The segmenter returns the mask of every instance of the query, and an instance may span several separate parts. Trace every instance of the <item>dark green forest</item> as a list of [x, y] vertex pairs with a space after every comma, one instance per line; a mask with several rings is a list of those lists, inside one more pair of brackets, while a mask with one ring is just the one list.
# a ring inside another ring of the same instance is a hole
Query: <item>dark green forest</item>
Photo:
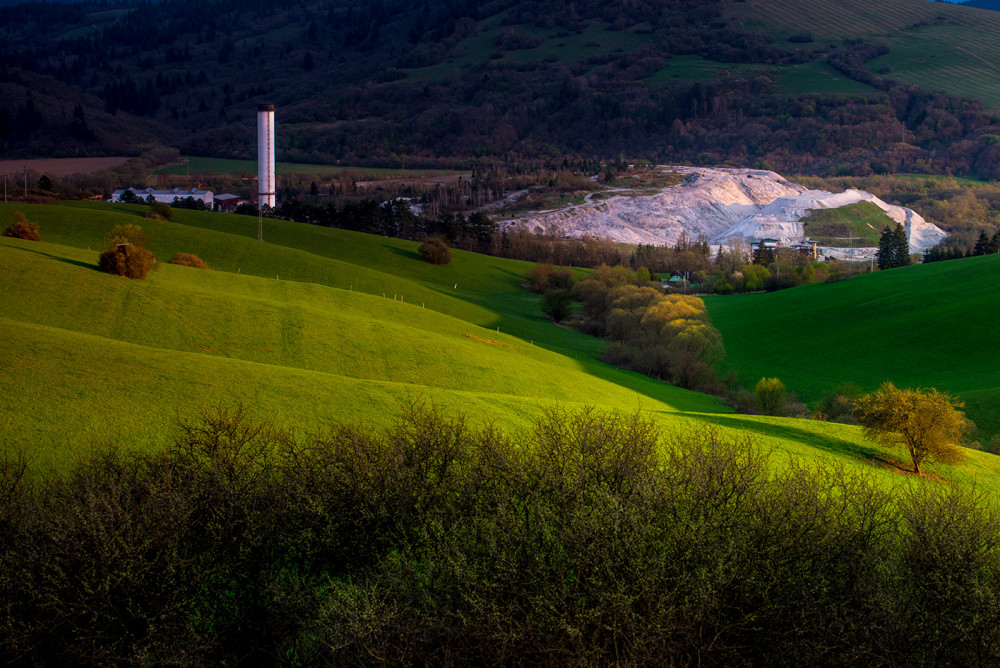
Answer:
[[[809, 51], [744, 28], [734, 17], [734, 0], [617, 1], [446, 0], [313, 0], [275, 4], [226, 0], [193, 4], [170, 0], [154, 4], [93, 2], [64, 5], [33, 3], [0, 9], [0, 151], [11, 157], [113, 154], [155, 144], [179, 147], [184, 154], [247, 158], [254, 154], [256, 103], [273, 101], [279, 110], [279, 150], [284, 160], [378, 166], [471, 166], [489, 159], [514, 163], [563, 157], [610, 158], [620, 154], [657, 161], [756, 166], [794, 173], [859, 176], [897, 172], [960, 174], [992, 179], [1000, 176], [1000, 119], [978, 101], [922, 90], [874, 73], [865, 65], [889, 47], [854, 40]], [[725, 65], [754, 63], [781, 67], [820, 61], [867, 93], [782, 93], [773, 76]], [[694, 58], [721, 65], [718, 73], [671, 78], [660, 75]]]

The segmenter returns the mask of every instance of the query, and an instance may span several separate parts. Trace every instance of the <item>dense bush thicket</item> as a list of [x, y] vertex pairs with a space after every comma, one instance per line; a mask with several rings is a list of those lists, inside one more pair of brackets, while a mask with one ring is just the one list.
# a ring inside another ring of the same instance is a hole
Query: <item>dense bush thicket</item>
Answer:
[[650, 281], [650, 273], [644, 268], [632, 273], [623, 267], [602, 265], [591, 274], [575, 283], [570, 294], [582, 304], [583, 320], [580, 330], [605, 338], [609, 343], [603, 356], [605, 361], [671, 382], [685, 388], [720, 393], [722, 389], [712, 365], [722, 359], [724, 352], [721, 334], [710, 323], [703, 300], [694, 296], [675, 294], [666, 295]]
[[146, 247], [148, 243], [148, 238], [139, 226], [129, 224], [115, 226], [105, 238], [103, 247], [99, 255], [99, 269], [104, 272], [133, 279], [144, 279], [150, 272], [156, 268], [155, 257]]
[[172, 208], [166, 203], [153, 200], [151, 194], [147, 201], [150, 210], [145, 215], [145, 217], [150, 219], [168, 221], [172, 219], [174, 213]]
[[196, 255], [182, 252], [177, 252], [168, 263], [195, 268], [204, 269], [211, 269], [201, 258]]
[[38, 224], [27, 220], [23, 213], [19, 211], [15, 211], [13, 221], [11, 225], [4, 229], [3, 236], [28, 240], [33, 241], [41, 241]]
[[451, 261], [452, 257], [450, 249], [444, 239], [433, 236], [425, 239], [418, 250], [425, 262], [441, 266], [446, 265]]
[[23, 463], [7, 459], [0, 468], [0, 656], [12, 664], [275, 662], [298, 664], [532, 663], [559, 664], [852, 665], [982, 664], [1000, 662], [1000, 525], [993, 507], [966, 489], [923, 483], [890, 494], [860, 474], [794, 465], [770, 469], [767, 455], [747, 440], [724, 438], [709, 429], [663, 436], [639, 415], [549, 412], [528, 435], [513, 439], [491, 428], [476, 429], [436, 411], [411, 408], [396, 426], [380, 434], [347, 425], [306, 439], [252, 418], [241, 409], [215, 411], [184, 425], [170, 450], [154, 455], [106, 449], [62, 476], [25, 475]]

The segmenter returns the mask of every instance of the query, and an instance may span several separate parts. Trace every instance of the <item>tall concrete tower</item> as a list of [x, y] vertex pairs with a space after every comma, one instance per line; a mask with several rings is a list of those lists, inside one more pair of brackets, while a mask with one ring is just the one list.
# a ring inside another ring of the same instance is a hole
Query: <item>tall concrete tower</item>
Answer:
[[275, 175], [274, 104], [258, 104], [258, 184], [259, 202], [261, 206], [266, 205], [273, 208], [276, 204]]

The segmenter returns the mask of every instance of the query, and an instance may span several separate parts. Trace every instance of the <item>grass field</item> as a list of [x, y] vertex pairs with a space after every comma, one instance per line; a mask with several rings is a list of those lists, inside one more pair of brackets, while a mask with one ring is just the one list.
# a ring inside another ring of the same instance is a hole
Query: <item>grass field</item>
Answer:
[[[359, 172], [359, 176], [376, 178], [396, 178], [440, 176], [461, 173], [448, 170], [425, 170], [374, 168], [364, 168], [336, 165], [324, 165], [297, 163], [277, 162], [275, 166], [277, 174], [338, 175], [349, 169]], [[253, 160], [243, 160], [192, 156], [184, 158], [187, 162], [165, 166], [154, 170], [153, 174], [180, 175], [210, 174], [235, 176], [256, 174], [257, 162]]]
[[845, 247], [853, 236], [855, 247], [877, 246], [881, 232], [886, 226], [895, 227], [896, 223], [881, 209], [871, 202], [863, 201], [833, 209], [812, 209], [804, 219], [804, 235], [816, 241], [820, 246], [837, 247]]
[[[346, 420], [381, 426], [393, 420], [406, 401], [428, 401], [506, 429], [526, 429], [545, 407], [554, 406], [648, 411], [669, 431], [708, 423], [728, 433], [748, 433], [777, 455], [777, 466], [794, 461], [861, 466], [888, 484], [902, 479], [894, 471], [870, 466], [866, 460], [886, 457], [881, 449], [865, 442], [857, 428], [812, 421], [735, 415], [712, 397], [681, 390], [599, 362], [600, 341], [551, 324], [538, 313], [538, 298], [522, 286], [530, 264], [455, 251], [450, 265], [439, 268], [420, 261], [415, 243], [280, 221], [266, 221], [264, 245], [255, 240], [256, 220], [238, 216], [177, 210], [174, 223], [143, 219], [145, 207], [76, 203], [59, 206], [18, 206], [42, 228], [43, 244], [0, 237], [0, 326], [5, 344], [0, 350], [0, 447], [26, 448], [34, 465], [60, 467], [94, 447], [114, 440], [141, 449], [163, 447], [171, 438], [178, 419], [189, 419], [208, 406], [240, 402], [304, 433]], [[127, 222], [141, 224], [161, 260], [179, 251], [196, 253], [216, 269], [211, 272], [164, 264], [145, 281], [129, 281], [96, 272], [97, 246], [111, 226]], [[968, 465], [935, 469], [945, 479], [999, 481], [993, 458], [976, 452]], [[0, 206], [0, 227], [9, 223], [15, 208]]]
[[934, 387], [967, 400], [969, 417], [977, 423], [985, 440], [1000, 431], [1000, 375], [1000, 347], [996, 346], [1000, 322], [1000, 295], [992, 287], [1000, 278], [1000, 256], [995, 255], [902, 268], [869, 274], [833, 284], [816, 284], [774, 293], [705, 299], [714, 324], [721, 330], [726, 344], [728, 365], [744, 385], [751, 386], [761, 377], [778, 377], [810, 403], [821, 398], [843, 381], [852, 381], [871, 391], [886, 379], [907, 387]]
[[1000, 13], [920, 0], [882, 0], [876, 3], [854, 0], [832, 3], [825, 0], [749, 0], [732, 6], [746, 27], [772, 34], [781, 41], [805, 31], [811, 33], [815, 41], [805, 45], [786, 43], [785, 48], [807, 48], [811, 51], [826, 45], [841, 47], [843, 40], [860, 39], [872, 43], [889, 45], [890, 53], [867, 63], [872, 72], [883, 72], [892, 79], [916, 85], [922, 88], [942, 90], [958, 95], [981, 99], [994, 109], [1000, 104]]

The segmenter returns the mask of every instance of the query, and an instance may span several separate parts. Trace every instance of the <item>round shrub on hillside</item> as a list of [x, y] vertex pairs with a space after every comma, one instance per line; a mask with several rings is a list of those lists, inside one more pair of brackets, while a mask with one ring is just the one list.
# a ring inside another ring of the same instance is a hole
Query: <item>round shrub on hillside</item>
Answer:
[[150, 204], [150, 208], [145, 217], [151, 219], [167, 221], [171, 220], [174, 212], [170, 206], [162, 202], [154, 201]]
[[13, 223], [4, 230], [3, 236], [17, 238], [34, 241], [41, 241], [37, 223], [28, 221], [22, 212], [15, 210]]
[[103, 272], [135, 279], [144, 279], [150, 271], [156, 268], [155, 257], [145, 246], [148, 242], [148, 238], [138, 226], [129, 224], [116, 226], [105, 239], [104, 248], [100, 254], [99, 261], [99, 268]]
[[447, 265], [451, 259], [451, 255], [450, 250], [444, 240], [439, 237], [428, 237], [419, 248], [419, 252], [425, 261], [440, 266]]
[[168, 263], [202, 269], [211, 269], [208, 265], [196, 255], [178, 252]]

